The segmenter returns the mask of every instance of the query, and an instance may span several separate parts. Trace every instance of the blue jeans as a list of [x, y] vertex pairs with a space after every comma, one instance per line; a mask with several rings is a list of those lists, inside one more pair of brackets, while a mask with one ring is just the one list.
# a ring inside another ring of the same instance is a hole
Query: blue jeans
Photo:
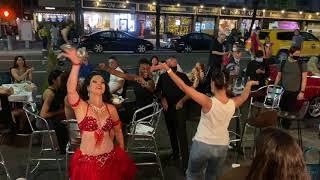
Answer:
[[220, 176], [223, 174], [224, 161], [225, 161], [227, 154], [228, 146], [226, 145], [212, 145], [204, 143], [194, 140], [191, 148], [187, 172], [186, 171], [187, 180], [215, 180]]

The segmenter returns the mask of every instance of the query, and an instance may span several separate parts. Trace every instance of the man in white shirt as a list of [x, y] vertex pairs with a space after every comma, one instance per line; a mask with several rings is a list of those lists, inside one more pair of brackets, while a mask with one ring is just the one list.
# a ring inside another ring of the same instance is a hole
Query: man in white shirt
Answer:
[[[118, 94], [118, 95], [122, 94], [123, 90], [123, 88], [125, 81], [124, 79], [111, 74], [110, 75], [110, 79], [108, 85], [109, 85], [110, 93], [113, 94]], [[109, 66], [114, 69], [123, 73], [124, 72], [119, 66], [116, 58], [112, 56], [108, 59], [109, 63]]]

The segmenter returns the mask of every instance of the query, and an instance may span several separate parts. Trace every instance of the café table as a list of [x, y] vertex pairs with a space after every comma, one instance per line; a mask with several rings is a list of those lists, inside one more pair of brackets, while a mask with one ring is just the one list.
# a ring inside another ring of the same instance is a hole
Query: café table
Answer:
[[6, 84], [2, 84], [2, 87], [9, 88], [13, 88], [14, 92], [13, 94], [8, 97], [9, 102], [32, 102], [34, 101], [34, 97], [33, 97], [36, 91], [36, 86], [32, 83], [26, 82], [28, 83], [22, 83]]

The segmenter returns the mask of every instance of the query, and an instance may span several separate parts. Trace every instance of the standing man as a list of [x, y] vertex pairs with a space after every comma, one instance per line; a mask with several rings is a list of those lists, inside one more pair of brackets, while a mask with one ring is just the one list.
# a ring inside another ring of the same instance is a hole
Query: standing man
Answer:
[[224, 41], [225, 43], [226, 36], [224, 33], [220, 32], [217, 38], [214, 38], [210, 48], [210, 52], [208, 65], [210, 69], [209, 71], [211, 72], [214, 70], [220, 70], [222, 69], [223, 57], [223, 56], [228, 54], [229, 53], [224, 51], [226, 51], [226, 47], [224, 45]]
[[57, 24], [53, 24], [51, 27], [50, 31], [51, 37], [51, 43], [52, 49], [54, 49], [58, 47], [59, 30], [59, 28], [55, 25]]
[[48, 49], [48, 38], [50, 34], [49, 31], [46, 26], [43, 26], [39, 31], [39, 36], [42, 41], [42, 45], [43, 47], [42, 51], [47, 51]]
[[294, 31], [294, 35], [292, 39], [292, 47], [294, 47], [300, 49], [300, 52], [303, 48], [304, 39], [303, 37], [300, 33], [300, 31], [301, 30], [297, 29]]
[[[116, 76], [112, 74], [110, 76], [109, 84], [108, 82], [110, 92], [111, 94], [115, 94], [120, 95], [122, 94], [125, 81], [124, 79]], [[121, 72], [124, 73], [124, 71], [120, 68], [117, 60], [116, 57], [112, 56], [108, 58], [109, 66], [113, 69]]]
[[[187, 139], [186, 126], [186, 109], [183, 104], [190, 98], [182, 91], [181, 91], [169, 76], [167, 72], [160, 75], [156, 89], [156, 92], [160, 94], [161, 99], [161, 103], [164, 109], [165, 120], [170, 137], [171, 144], [173, 151], [173, 158], [178, 159], [181, 152], [183, 170], [187, 169], [189, 153], [189, 148]], [[171, 69], [188, 85], [191, 86], [192, 84], [189, 80], [186, 74], [177, 71], [177, 61], [175, 57], [170, 57], [166, 62]]]
[[[296, 102], [304, 99], [304, 95], [306, 86], [307, 78], [307, 65], [303, 62], [299, 61], [300, 55], [300, 49], [292, 47], [289, 51], [289, 56], [286, 61], [282, 61], [280, 69], [278, 73], [275, 81], [275, 85], [278, 85], [281, 80], [281, 85], [285, 90], [280, 103], [281, 110], [289, 112], [296, 112]], [[290, 121], [286, 121], [284, 118], [283, 123], [283, 127], [288, 129], [290, 126]]]

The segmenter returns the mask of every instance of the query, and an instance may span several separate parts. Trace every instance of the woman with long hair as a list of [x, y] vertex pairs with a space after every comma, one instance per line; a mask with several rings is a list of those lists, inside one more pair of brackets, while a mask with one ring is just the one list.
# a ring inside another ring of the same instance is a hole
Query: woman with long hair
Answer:
[[227, 72], [217, 71], [213, 71], [211, 78], [211, 91], [214, 96], [210, 97], [197, 91], [192, 87], [185, 84], [183, 80], [178, 77], [167, 64], [162, 64], [162, 69], [165, 69], [170, 77], [183, 92], [190, 97], [201, 106], [201, 115], [199, 124], [195, 136], [194, 136], [189, 158], [188, 167], [186, 174], [188, 180], [197, 180], [199, 179], [214, 180], [222, 174], [224, 162], [227, 154], [229, 139], [228, 126], [236, 108], [242, 105], [248, 98], [252, 86], [259, 83], [256, 81], [249, 81], [244, 90], [242, 95], [231, 99], [227, 95], [227, 89], [229, 78]]
[[[110, 103], [111, 95], [107, 85], [102, 75], [97, 72], [94, 72], [88, 76], [85, 80], [81, 90], [83, 95], [81, 99], [77, 91], [78, 76], [80, 68], [81, 62], [77, 55], [76, 49], [64, 49], [65, 53], [61, 55], [70, 59], [73, 65], [69, 77], [67, 85], [67, 94], [68, 100], [74, 111], [81, 133], [81, 141], [80, 148], [77, 149], [71, 160], [70, 167], [70, 180], [106, 180], [104, 179], [121, 180], [134, 179], [136, 168], [133, 162], [124, 151], [124, 143], [120, 120], [116, 108]], [[113, 140], [114, 135], [118, 143], [118, 145], [113, 144]]]
[[301, 149], [294, 138], [284, 131], [277, 128], [268, 128], [263, 130], [257, 138], [255, 146], [255, 155], [253, 159], [249, 173], [246, 180], [311, 180], [306, 170], [304, 160], [303, 153]]
[[28, 66], [24, 57], [22, 56], [16, 56], [14, 59], [14, 64], [10, 69], [10, 73], [12, 77], [13, 82], [20, 82], [26, 80], [31, 81], [32, 79], [32, 74], [33, 68], [28, 67]]

